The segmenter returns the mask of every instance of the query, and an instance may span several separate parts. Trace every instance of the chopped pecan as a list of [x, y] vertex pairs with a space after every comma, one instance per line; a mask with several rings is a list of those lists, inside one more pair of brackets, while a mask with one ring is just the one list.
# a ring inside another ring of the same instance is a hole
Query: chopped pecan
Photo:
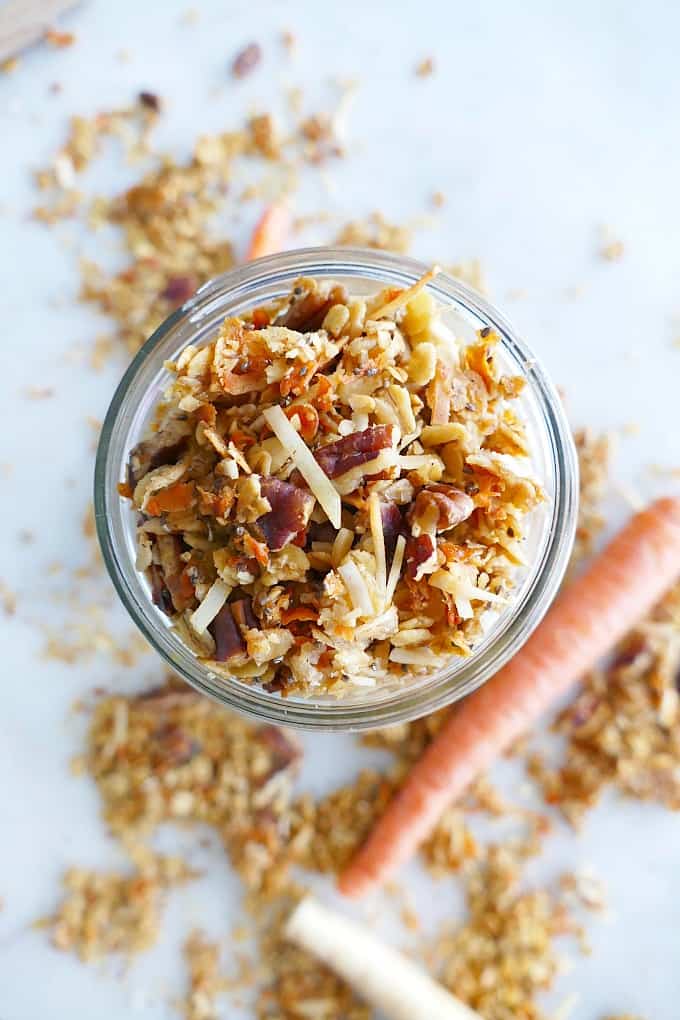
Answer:
[[140, 480], [150, 471], [159, 467], [175, 463], [181, 456], [187, 444], [192, 428], [186, 418], [176, 417], [167, 422], [160, 431], [150, 438], [136, 445], [130, 452], [127, 469], [127, 477], [128, 483], [133, 489]]
[[336, 304], [345, 304], [349, 298], [343, 286], [335, 286], [325, 295], [319, 291], [316, 281], [304, 278], [297, 283], [294, 289], [288, 307], [275, 319], [275, 325], [280, 325], [295, 330], [305, 332], [313, 332], [320, 328], [329, 309]]
[[271, 504], [271, 511], [258, 518], [256, 524], [264, 536], [270, 550], [278, 551], [304, 531], [308, 523], [315, 501], [313, 496], [305, 490], [287, 482], [271, 477], [261, 479], [261, 493]]
[[436, 544], [434, 538], [429, 534], [422, 534], [416, 537], [410, 537], [407, 541], [405, 552], [406, 568], [407, 575], [412, 579], [420, 580], [424, 574], [433, 572], [437, 567], [436, 554]]
[[374, 460], [381, 451], [392, 446], [393, 427], [389, 425], [379, 425], [357, 432], [352, 433], [336, 441], [314, 451], [315, 458], [326, 474], [331, 478], [336, 478], [357, 467]]
[[452, 485], [444, 484], [432, 484], [420, 490], [417, 495], [414, 503], [408, 514], [408, 520], [411, 525], [426, 521], [432, 521], [437, 532], [447, 531], [469, 518], [475, 507], [473, 500], [464, 492]]
[[159, 535], [156, 540], [163, 580], [172, 597], [172, 602], [176, 612], [182, 612], [190, 606], [194, 598], [193, 586], [185, 571], [185, 565], [181, 558], [182, 546], [181, 540], [174, 535]]

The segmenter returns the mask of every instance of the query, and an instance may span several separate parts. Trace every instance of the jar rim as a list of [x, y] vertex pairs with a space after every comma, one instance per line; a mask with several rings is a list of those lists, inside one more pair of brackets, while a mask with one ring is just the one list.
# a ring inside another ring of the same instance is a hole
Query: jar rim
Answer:
[[230, 708], [268, 722], [316, 730], [364, 730], [408, 721], [439, 709], [477, 689], [515, 654], [545, 614], [562, 580], [568, 562], [575, 533], [578, 496], [578, 467], [574, 444], [559, 395], [538, 360], [501, 313], [474, 290], [442, 272], [426, 288], [446, 306], [491, 327], [500, 335], [503, 348], [518, 364], [541, 414], [545, 444], [552, 462], [554, 491], [550, 519], [544, 530], [543, 548], [531, 582], [513, 605], [513, 612], [501, 627], [494, 622], [473, 654], [380, 698], [371, 687], [371, 700], [355, 704], [349, 699], [285, 698], [211, 672], [164, 622], [145, 590], [126, 541], [118, 485], [129, 449], [127, 424], [144, 396], [147, 379], [161, 370], [168, 355], [164, 350], [183, 327], [190, 330], [227, 313], [224, 304], [250, 306], [262, 301], [263, 288], [280, 287], [282, 293], [296, 277], [349, 277], [398, 286], [409, 286], [431, 267], [409, 257], [367, 249], [314, 247], [294, 250], [252, 261], [206, 282], [156, 329], [131, 361], [114, 394], [101, 431], [94, 472], [94, 502], [97, 533], [106, 567], [122, 603], [151, 646], [193, 687]]

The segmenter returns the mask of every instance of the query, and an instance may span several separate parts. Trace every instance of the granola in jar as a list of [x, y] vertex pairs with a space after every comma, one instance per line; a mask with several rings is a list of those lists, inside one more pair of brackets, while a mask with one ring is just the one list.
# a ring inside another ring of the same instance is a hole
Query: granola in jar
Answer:
[[471, 652], [485, 630], [485, 615], [507, 604], [522, 557], [526, 516], [545, 498], [529, 471], [530, 449], [518, 402], [525, 381], [504, 373], [498, 335], [487, 326], [467, 345], [454, 337], [427, 286], [438, 270], [432, 270], [407, 289], [387, 288], [367, 296], [352, 296], [341, 284], [301, 277], [285, 297], [223, 322], [217, 339], [203, 347], [188, 346], [169, 367], [173, 379], [158, 407], [150, 436], [131, 450], [122, 494], [137, 512], [138, 569], [147, 575], [154, 603], [170, 617], [185, 643], [216, 673], [263, 685], [268, 692], [342, 695], [353, 687], [373, 687], [407, 674], [428, 674]]

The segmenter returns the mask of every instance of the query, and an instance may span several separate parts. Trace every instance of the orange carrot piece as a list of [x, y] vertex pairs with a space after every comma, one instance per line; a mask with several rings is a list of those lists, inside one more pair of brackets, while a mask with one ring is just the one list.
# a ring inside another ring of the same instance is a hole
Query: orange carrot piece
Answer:
[[266, 208], [255, 227], [245, 257], [245, 261], [249, 261], [281, 251], [287, 240], [290, 229], [290, 210], [285, 202], [272, 203]]
[[280, 615], [282, 626], [288, 626], [291, 622], [302, 621], [316, 621], [318, 618], [318, 611], [310, 607], [300, 606], [282, 610]]
[[148, 513], [154, 516], [164, 513], [183, 511], [189, 508], [193, 502], [194, 487], [192, 482], [184, 483], [178, 482], [173, 485], [161, 490], [149, 499], [147, 506]]
[[572, 582], [559, 596], [540, 625], [517, 655], [483, 686], [464, 700], [423, 754], [361, 848], [339, 878], [339, 889], [348, 896], [359, 896], [388, 880], [430, 834], [444, 809], [484, 770], [610, 649], [651, 608], [680, 574], [680, 499], [665, 498], [634, 516], [582, 575]]

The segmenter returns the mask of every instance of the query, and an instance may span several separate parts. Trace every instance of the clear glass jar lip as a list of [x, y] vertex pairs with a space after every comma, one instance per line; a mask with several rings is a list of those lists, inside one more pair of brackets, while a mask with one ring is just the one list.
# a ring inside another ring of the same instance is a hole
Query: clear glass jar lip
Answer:
[[515, 357], [540, 408], [554, 469], [554, 497], [546, 541], [532, 586], [515, 605], [515, 611], [502, 630], [491, 627], [491, 639], [483, 650], [415, 685], [406, 684], [387, 698], [357, 704], [341, 699], [331, 704], [310, 699], [290, 701], [271, 694], [254, 685], [231, 684], [210, 672], [170, 630], [159, 625], [158, 612], [147, 596], [141, 597], [135, 564], [123, 546], [117, 485], [122, 467], [121, 459], [112, 455], [126, 435], [126, 419], [139, 396], [140, 375], [151, 363], [160, 368], [164, 359], [161, 347], [181, 325], [198, 324], [217, 309], [227, 296], [235, 299], [279, 280], [287, 283], [299, 276], [350, 276], [406, 287], [430, 268], [414, 259], [379, 251], [349, 248], [304, 248], [262, 258], [210, 280], [158, 327], [132, 360], [114, 394], [102, 428], [95, 465], [94, 496], [96, 527], [105, 563], [118, 594], [131, 617], [154, 649], [192, 686], [226, 706], [268, 722], [316, 730], [361, 730], [394, 724], [422, 716], [471, 693], [512, 657], [544, 615], [560, 584], [568, 562], [575, 531], [578, 496], [578, 466], [572, 437], [558, 393], [534, 355], [506, 320], [482, 295], [442, 272], [429, 287], [434, 296], [493, 327], [500, 335], [505, 349]]

